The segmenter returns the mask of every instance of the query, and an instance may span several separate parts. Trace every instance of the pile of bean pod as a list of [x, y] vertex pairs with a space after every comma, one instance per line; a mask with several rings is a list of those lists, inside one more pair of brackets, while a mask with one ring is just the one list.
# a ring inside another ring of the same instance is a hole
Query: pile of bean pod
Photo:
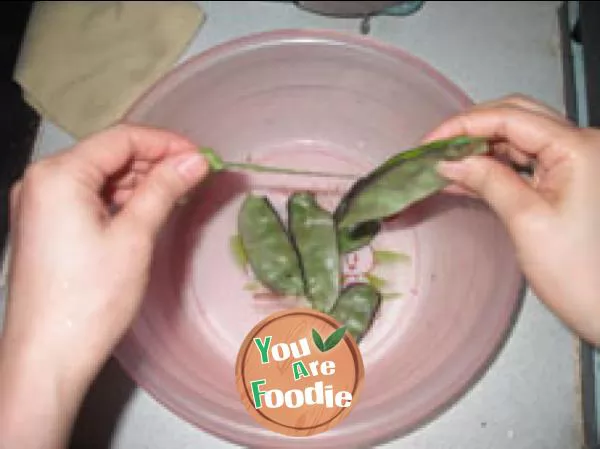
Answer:
[[352, 284], [343, 288], [341, 259], [343, 254], [357, 250], [366, 245], [380, 232], [382, 220], [396, 214], [412, 204], [442, 189], [448, 182], [438, 175], [435, 166], [440, 160], [457, 160], [473, 154], [485, 153], [489, 148], [484, 140], [465, 137], [438, 141], [395, 155], [366, 176], [358, 180], [342, 199], [335, 211], [331, 213], [320, 206], [311, 192], [296, 192], [287, 201], [288, 222], [286, 227], [267, 197], [251, 195], [246, 196], [238, 216], [238, 231], [245, 256], [257, 280], [272, 292], [287, 296], [305, 296], [315, 309], [327, 313], [346, 326], [349, 333], [359, 342], [370, 326], [382, 300], [382, 295], [374, 286], [366, 283]]
[[381, 294], [369, 284], [355, 284], [342, 289], [342, 261], [336, 222], [333, 214], [322, 208], [317, 202], [313, 194], [308, 192], [297, 192], [290, 196], [287, 203], [288, 221], [286, 227], [268, 199], [263, 196], [248, 195], [244, 201], [238, 216], [238, 231], [246, 258], [257, 280], [272, 292], [288, 296], [304, 296], [309, 300], [313, 308], [329, 314], [346, 326], [349, 333], [358, 341], [369, 327], [381, 301]]

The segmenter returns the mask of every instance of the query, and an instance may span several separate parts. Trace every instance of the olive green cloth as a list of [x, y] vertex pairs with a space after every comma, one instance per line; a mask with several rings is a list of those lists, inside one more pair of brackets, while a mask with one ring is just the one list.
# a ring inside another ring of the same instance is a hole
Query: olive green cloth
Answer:
[[204, 13], [195, 3], [183, 1], [148, 1], [144, 2], [124, 1], [72, 1], [60, 2], [37, 2], [32, 13], [13, 78], [23, 88], [26, 101], [42, 115], [55, 123], [78, 139], [119, 121], [135, 101], [177, 61], [204, 21]]

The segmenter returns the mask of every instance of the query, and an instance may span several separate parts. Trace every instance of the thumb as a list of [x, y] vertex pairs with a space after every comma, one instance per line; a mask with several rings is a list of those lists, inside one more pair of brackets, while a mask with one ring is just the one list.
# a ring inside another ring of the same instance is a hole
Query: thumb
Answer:
[[164, 160], [153, 168], [144, 181], [136, 190], [115, 219], [115, 225], [133, 226], [138, 230], [147, 230], [151, 235], [155, 235], [163, 224], [174, 205], [184, 194], [205, 177], [208, 171], [208, 166], [204, 158], [196, 152], [187, 152]]
[[533, 209], [538, 208], [545, 203], [537, 192], [520, 177], [515, 171], [498, 161], [486, 156], [473, 156], [460, 161], [443, 161], [438, 164], [438, 171], [442, 176], [475, 193], [485, 200], [498, 215], [508, 228], [512, 228], [514, 221], [524, 214], [529, 213]]

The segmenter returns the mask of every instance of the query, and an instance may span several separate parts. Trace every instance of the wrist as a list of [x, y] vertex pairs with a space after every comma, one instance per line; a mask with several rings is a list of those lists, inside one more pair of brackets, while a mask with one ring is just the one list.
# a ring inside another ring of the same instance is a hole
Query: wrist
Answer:
[[90, 381], [89, 377], [80, 371], [70, 370], [68, 365], [57, 358], [42, 345], [35, 345], [28, 341], [16, 339], [6, 332], [0, 341], [0, 433], [7, 448], [17, 447], [22, 448], [39, 447], [41, 439], [51, 447], [65, 447], [71, 426], [88, 387]]
[[0, 339], [0, 374], [16, 386], [24, 385], [44, 387], [49, 390], [53, 390], [65, 400], [69, 400], [85, 393], [98, 368], [84, 363], [76, 363], [87, 359], [85, 358], [78, 358], [68, 352], [68, 347], [57, 342], [52, 342], [40, 335], [13, 332], [9, 325]]

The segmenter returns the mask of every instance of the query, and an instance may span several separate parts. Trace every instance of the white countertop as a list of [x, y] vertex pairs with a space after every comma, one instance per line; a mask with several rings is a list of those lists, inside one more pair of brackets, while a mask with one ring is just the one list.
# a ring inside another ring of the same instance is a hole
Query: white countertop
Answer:
[[[463, 448], [560, 449], [580, 447], [577, 357], [576, 340], [529, 291], [523, 308], [507, 343], [487, 373], [458, 403], [432, 422], [401, 439], [388, 443], [383, 447], [398, 449], [409, 448], [418, 449]], [[464, 89], [474, 100], [481, 101], [517, 92], [533, 96], [559, 109], [563, 109], [559, 38], [556, 14], [557, 2], [441, 2], [426, 4], [420, 12], [407, 18], [383, 17], [372, 20], [371, 36], [396, 45], [425, 60]], [[105, 447], [109, 440], [112, 448], [224, 448], [233, 446], [198, 430], [172, 414], [139, 389], [129, 393], [118, 370], [112, 369], [105, 375], [90, 397], [75, 434], [76, 447]], [[209, 17], [183, 60], [216, 44], [246, 34], [278, 28], [328, 28], [358, 33], [359, 20], [326, 18], [301, 11], [289, 4], [266, 2], [200, 2]], [[69, 145], [73, 140], [50, 123], [43, 122], [36, 148], [36, 157], [54, 152]], [[125, 402], [119, 414], [109, 408]]]

